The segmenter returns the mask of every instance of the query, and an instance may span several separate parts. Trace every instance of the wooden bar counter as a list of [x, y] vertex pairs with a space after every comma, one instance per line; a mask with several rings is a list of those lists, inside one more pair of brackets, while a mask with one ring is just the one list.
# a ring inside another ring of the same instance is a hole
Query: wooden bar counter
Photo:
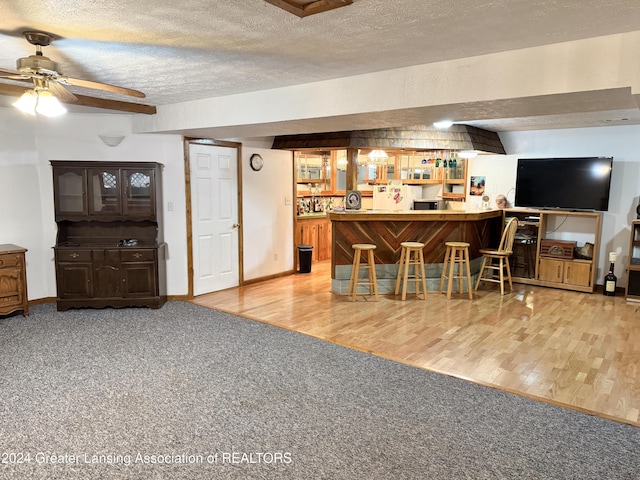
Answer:
[[480, 248], [497, 247], [502, 229], [502, 210], [476, 211], [434, 210], [384, 211], [370, 210], [364, 211], [330, 212], [328, 216], [332, 223], [332, 292], [343, 294], [347, 292], [353, 258], [352, 243], [370, 243], [377, 246], [375, 252], [376, 272], [381, 293], [390, 293], [394, 291], [401, 248], [400, 243], [406, 241], [421, 242], [425, 244], [424, 257], [429, 291], [437, 290], [446, 248], [445, 241], [461, 241], [470, 243], [471, 272], [475, 276], [479, 270], [482, 256], [479, 252]]

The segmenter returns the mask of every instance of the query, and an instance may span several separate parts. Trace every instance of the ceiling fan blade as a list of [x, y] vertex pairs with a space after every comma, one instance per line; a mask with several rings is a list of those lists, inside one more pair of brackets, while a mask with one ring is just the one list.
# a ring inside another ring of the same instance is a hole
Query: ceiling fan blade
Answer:
[[68, 85], [100, 90], [141, 98], [145, 98], [147, 96], [143, 93], [135, 90], [117, 86], [103, 83], [84, 80], [67, 77], [58, 77], [56, 81]]
[[28, 79], [31, 77], [30, 76], [22, 74], [21, 72], [13, 70], [8, 69], [0, 68], [0, 78], [6, 78], [16, 80], [21, 80]]
[[64, 103], [74, 103], [78, 100], [76, 96], [65, 88], [64, 86], [56, 82], [50, 81], [48, 85], [49, 90], [61, 101]]
[[[128, 112], [152, 115], [156, 113], [156, 107], [151, 105], [142, 104], [105, 99], [98, 98], [80, 95], [77, 95], [77, 99], [75, 105]], [[28, 88], [0, 83], [0, 95], [6, 95], [18, 97], [24, 93]]]

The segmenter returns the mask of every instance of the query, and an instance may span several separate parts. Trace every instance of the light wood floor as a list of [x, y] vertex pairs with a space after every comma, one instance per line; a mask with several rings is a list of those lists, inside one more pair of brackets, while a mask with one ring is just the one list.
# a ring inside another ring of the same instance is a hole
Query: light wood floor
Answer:
[[469, 380], [473, 382], [640, 426], [640, 306], [626, 304], [623, 296], [607, 297], [599, 293], [589, 294], [514, 284], [514, 292], [503, 297], [490, 286], [482, 286], [472, 300], [455, 294], [449, 302], [444, 295], [430, 292], [425, 302], [409, 295], [405, 302], [392, 295], [381, 295], [379, 303], [360, 295], [354, 304], [348, 297], [331, 293], [330, 262], [313, 264], [311, 273], [294, 275], [197, 297], [194, 303], [298, 332], [411, 365]]

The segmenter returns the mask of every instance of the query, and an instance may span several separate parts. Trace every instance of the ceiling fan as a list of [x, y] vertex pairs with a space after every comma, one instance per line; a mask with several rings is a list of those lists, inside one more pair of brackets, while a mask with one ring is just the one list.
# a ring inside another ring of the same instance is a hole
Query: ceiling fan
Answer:
[[[68, 90], [68, 86], [85, 88], [103, 91], [140, 98], [145, 98], [145, 94], [136, 90], [103, 83], [73, 78], [63, 75], [59, 65], [42, 53], [42, 47], [48, 46], [53, 40], [53, 36], [47, 33], [34, 31], [26, 31], [22, 33], [27, 41], [36, 47], [36, 54], [21, 58], [17, 60], [17, 70], [0, 68], [0, 78], [22, 81], [32, 81], [33, 87], [24, 91], [22, 97], [14, 105], [26, 112], [34, 114], [36, 110], [40, 113], [51, 116], [66, 111], [59, 102], [106, 108], [144, 113], [155, 113], [155, 107], [144, 105], [103, 99], [92, 97], [77, 95]], [[0, 93], [9, 94], [16, 94], [23, 90], [4, 87]], [[146, 111], [145, 107], [152, 110]]]

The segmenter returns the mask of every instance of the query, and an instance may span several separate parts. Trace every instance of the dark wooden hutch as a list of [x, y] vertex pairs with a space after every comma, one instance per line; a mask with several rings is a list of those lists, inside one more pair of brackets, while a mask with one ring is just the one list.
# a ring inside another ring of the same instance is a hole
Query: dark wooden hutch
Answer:
[[166, 276], [165, 267], [166, 245], [163, 241], [161, 218], [162, 209], [161, 186], [162, 165], [158, 163], [137, 162], [51, 161], [53, 172], [55, 219], [58, 229], [55, 256], [58, 310], [86, 307], [113, 307], [144, 306], [158, 309], [166, 302]]

